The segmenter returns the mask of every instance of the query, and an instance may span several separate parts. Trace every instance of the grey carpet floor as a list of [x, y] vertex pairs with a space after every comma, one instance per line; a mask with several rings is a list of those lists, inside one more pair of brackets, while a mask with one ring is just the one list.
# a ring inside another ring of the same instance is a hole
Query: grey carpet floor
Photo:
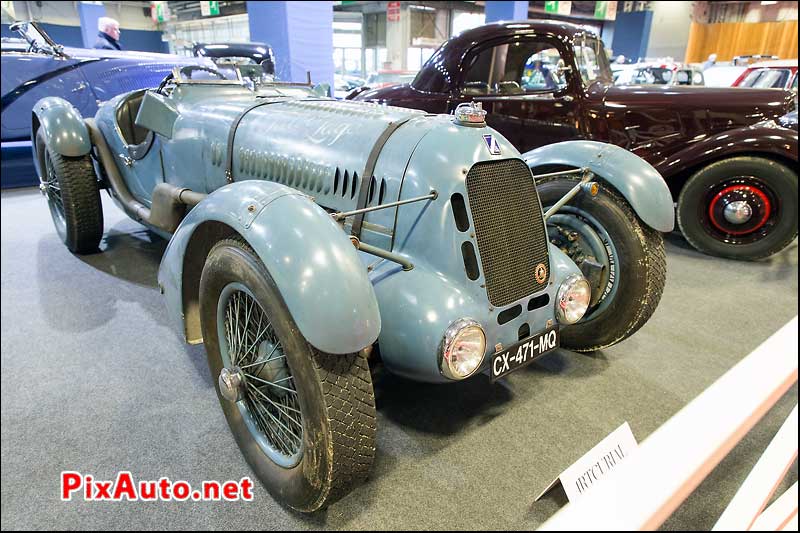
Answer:
[[[130, 470], [138, 479], [229, 480], [252, 475], [229, 432], [212, 387], [202, 347], [188, 347], [170, 327], [156, 284], [156, 272], [165, 243], [125, 217], [104, 195], [106, 230], [101, 254], [79, 257], [69, 254], [55, 233], [44, 201], [35, 189], [2, 192], [2, 529], [70, 529], [458, 529], [535, 529], [564, 503], [557, 494], [535, 504], [533, 498], [568, 465], [626, 419], [640, 442], [798, 312], [798, 244], [772, 259], [757, 263], [734, 262], [699, 255], [675, 235], [668, 238], [668, 281], [663, 300], [653, 319], [629, 341], [589, 356], [558, 350], [494, 386], [483, 376], [449, 386], [421, 385], [378, 373], [375, 385], [379, 419], [378, 450], [371, 480], [325, 512], [305, 517], [278, 506], [258, 484], [253, 502], [190, 502], [106, 503], [59, 500], [59, 472], [74, 469], [107, 480], [121, 470]], [[712, 525], [798, 398], [795, 385], [664, 526], [670, 529], [707, 529]], [[797, 480], [796, 463], [786, 483]]]

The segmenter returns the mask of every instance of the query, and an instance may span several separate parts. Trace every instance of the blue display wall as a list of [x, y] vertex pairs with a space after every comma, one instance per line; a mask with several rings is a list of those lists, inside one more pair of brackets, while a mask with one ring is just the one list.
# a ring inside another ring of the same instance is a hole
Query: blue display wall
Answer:
[[621, 54], [630, 60], [635, 62], [646, 57], [647, 48], [652, 24], [653, 11], [637, 11], [639, 12], [618, 13], [616, 18], [612, 44], [613, 53], [616, 57]]

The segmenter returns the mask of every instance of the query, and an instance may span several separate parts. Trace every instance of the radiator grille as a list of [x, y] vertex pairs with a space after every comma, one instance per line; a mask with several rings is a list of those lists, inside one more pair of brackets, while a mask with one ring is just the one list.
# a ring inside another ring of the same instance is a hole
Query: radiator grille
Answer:
[[[502, 307], [544, 289], [547, 285], [550, 273], [547, 245], [548, 241], [539, 199], [530, 170], [519, 158], [477, 163], [469, 171], [466, 181], [470, 209], [474, 223], [481, 265], [489, 301], [494, 307]], [[535, 271], [541, 263], [547, 267], [547, 275], [543, 281], [537, 283]]]

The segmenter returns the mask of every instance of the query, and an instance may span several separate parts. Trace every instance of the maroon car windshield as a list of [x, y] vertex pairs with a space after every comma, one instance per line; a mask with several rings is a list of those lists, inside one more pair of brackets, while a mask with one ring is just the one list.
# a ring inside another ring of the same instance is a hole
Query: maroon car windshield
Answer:
[[607, 54], [606, 54], [603, 43], [600, 39], [584, 35], [577, 37], [574, 42], [574, 49], [576, 61], [584, 86], [588, 86], [597, 81], [613, 82], [613, 76]]
[[[411, 84], [413, 88], [419, 91], [431, 93], [446, 93], [454, 89], [453, 83], [457, 82], [460, 75], [464, 75], [467, 83], [478, 83], [469, 79], [485, 70], [480, 68], [482, 59], [492, 57], [492, 48], [476, 54], [461, 51], [458, 44], [451, 41], [441, 46], [423, 66]], [[532, 36], [530, 49], [526, 48], [526, 53], [519, 56], [518, 71], [523, 75], [520, 82], [525, 89], [557, 89], [565, 86], [564, 72], [570, 69], [571, 65], [565, 65], [556, 47], [540, 42], [534, 46], [535, 41]], [[591, 35], [578, 34], [573, 41], [573, 51], [577, 68], [584, 85], [588, 86], [597, 81], [603, 81], [611, 83], [613, 78], [609, 62], [601, 40]], [[471, 63], [467, 66], [456, 64], [454, 56], [460, 59], [466, 57], [471, 58]], [[479, 76], [484, 85], [492, 81]], [[535, 76], [538, 71], [546, 71], [547, 75]], [[512, 52], [507, 52], [510, 57]]]

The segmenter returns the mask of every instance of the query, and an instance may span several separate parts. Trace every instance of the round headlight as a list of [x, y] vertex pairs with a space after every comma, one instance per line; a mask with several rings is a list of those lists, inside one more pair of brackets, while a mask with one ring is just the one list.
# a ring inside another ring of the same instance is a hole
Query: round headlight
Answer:
[[587, 280], [578, 274], [572, 274], [563, 281], [558, 291], [556, 301], [556, 315], [559, 322], [566, 324], [573, 324], [578, 321], [583, 317], [589, 306], [591, 298], [591, 288]]
[[479, 367], [484, 357], [486, 343], [485, 334], [479, 323], [471, 319], [459, 319], [452, 323], [447, 329], [443, 338], [440, 363], [440, 369], [443, 375], [449, 379], [458, 380], [466, 378], [473, 374]]

